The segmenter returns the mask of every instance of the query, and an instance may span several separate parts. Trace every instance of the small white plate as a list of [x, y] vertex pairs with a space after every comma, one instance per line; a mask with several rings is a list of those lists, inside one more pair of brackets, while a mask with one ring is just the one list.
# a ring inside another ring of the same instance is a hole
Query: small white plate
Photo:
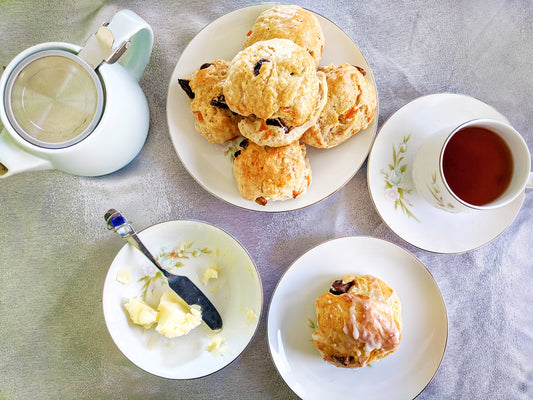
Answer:
[[[302, 208], [318, 202], [339, 190], [352, 178], [362, 165], [367, 156], [377, 129], [378, 111], [368, 128], [360, 132], [342, 145], [327, 150], [313, 148], [307, 145], [307, 154], [312, 168], [312, 182], [306, 194], [298, 199], [282, 201], [271, 201], [265, 207], [241, 198], [234, 178], [230, 156], [235, 150], [229, 151], [230, 145], [217, 145], [211, 144], [195, 131], [193, 118], [190, 110], [188, 98], [178, 84], [178, 78], [184, 78], [205, 63], [217, 59], [231, 60], [242, 48], [247, 33], [260, 13], [274, 4], [261, 4], [238, 9], [215, 20], [200, 31], [183, 52], [170, 79], [167, 102], [167, 116], [170, 134], [175, 149], [183, 165], [191, 175], [202, 187], [213, 195], [229, 203], [245, 209], [267, 212], [289, 211]], [[349, 37], [336, 25], [322, 16], [315, 14], [319, 20], [325, 36], [325, 44], [321, 65], [348, 63], [362, 67], [367, 73], [366, 77], [375, 88], [375, 83], [370, 67], [359, 49]]]
[[444, 93], [424, 96], [407, 104], [394, 113], [383, 125], [377, 135], [368, 162], [368, 183], [371, 197], [378, 212], [386, 224], [400, 237], [414, 246], [429, 251], [440, 253], [461, 253], [477, 248], [490, 242], [505, 230], [514, 220], [524, 200], [525, 193], [508, 205], [497, 210], [475, 211], [468, 213], [449, 213], [431, 206], [416, 191], [411, 178], [411, 167], [413, 157], [422, 143], [430, 136], [453, 128], [467, 121], [478, 118], [490, 118], [508, 122], [504, 116], [487, 104], [466, 95]]
[[[123, 306], [128, 300], [141, 295], [143, 283], [138, 280], [145, 275], [143, 270], [151, 264], [138, 250], [127, 244], [120, 250], [111, 265], [105, 281], [103, 293], [103, 310], [108, 329], [116, 345], [129, 360], [142, 369], [154, 375], [174, 379], [190, 379], [204, 376], [220, 370], [240, 355], [254, 335], [259, 322], [262, 305], [262, 288], [259, 275], [251, 258], [241, 244], [223, 230], [209, 224], [195, 221], [178, 220], [156, 224], [138, 233], [139, 237], [154, 256], [176, 249], [180, 243], [192, 242], [191, 251], [195, 249], [209, 249], [211, 253], [180, 260], [185, 264], [175, 272], [189, 277], [215, 305], [223, 320], [223, 329], [213, 333], [204, 322], [187, 335], [170, 339], [156, 332], [154, 328], [146, 329], [131, 322]], [[226, 339], [227, 353], [211, 352], [205, 348], [216, 334]], [[203, 271], [214, 263], [220, 268], [219, 278], [209, 281], [206, 286], [202, 282]], [[117, 281], [117, 275], [124, 267], [131, 270], [131, 282], [127, 285]]]
[[[445, 351], [448, 330], [446, 309], [442, 296], [433, 278], [423, 264], [409, 252], [391, 243], [378, 239], [366, 237], [346, 237], [326, 242], [306, 252], [291, 265], [280, 281], [273, 295], [268, 314], [268, 338], [271, 354], [278, 371], [292, 390], [303, 399], [345, 398], [348, 392], [350, 398], [379, 399], [401, 399], [414, 398], [426, 387], [436, 373]], [[315, 348], [311, 338], [313, 331], [310, 321], [316, 324], [315, 301], [320, 294], [328, 291], [333, 281], [347, 274], [370, 274], [381, 279], [397, 292], [401, 302], [403, 326], [401, 342], [397, 351], [382, 360], [372, 363], [370, 367], [347, 369], [337, 367], [325, 362]]]

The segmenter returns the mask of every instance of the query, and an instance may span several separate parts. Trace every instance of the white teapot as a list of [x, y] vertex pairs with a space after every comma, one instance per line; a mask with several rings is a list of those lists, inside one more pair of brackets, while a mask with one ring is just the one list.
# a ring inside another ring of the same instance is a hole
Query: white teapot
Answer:
[[136, 14], [129, 10], [123, 10], [115, 14], [110, 23], [102, 25], [88, 40], [84, 48], [70, 43], [56, 42], [43, 43], [32, 47], [19, 54], [9, 63], [0, 79], [0, 93], [2, 104], [0, 115], [4, 128], [0, 134], [0, 179], [20, 172], [51, 169], [56, 169], [80, 176], [96, 176], [111, 173], [125, 166], [138, 154], [146, 139], [149, 126], [149, 111], [146, 98], [138, 82], [149, 60], [153, 44], [153, 33], [151, 27]]

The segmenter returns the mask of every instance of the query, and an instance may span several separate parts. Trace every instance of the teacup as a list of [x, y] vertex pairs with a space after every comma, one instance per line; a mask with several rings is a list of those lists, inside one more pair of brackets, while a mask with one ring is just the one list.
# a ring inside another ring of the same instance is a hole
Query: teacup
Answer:
[[149, 60], [153, 44], [153, 33], [151, 28], [141, 17], [129, 10], [122, 10], [115, 14], [109, 24], [102, 25], [96, 33], [90, 37], [84, 48], [74, 44], [59, 42], [42, 43], [25, 50], [15, 57], [7, 66], [0, 79], [0, 117], [4, 127], [0, 134], [0, 179], [20, 172], [50, 169], [58, 169], [71, 174], [86, 176], [96, 176], [111, 173], [125, 166], [138, 154], [146, 139], [149, 126], [149, 113], [147, 100], [138, 82]]
[[514, 200], [527, 188], [533, 188], [533, 175], [530, 171], [531, 158], [527, 145], [521, 135], [507, 123], [491, 119], [475, 119], [462, 124], [451, 131], [437, 134], [421, 145], [414, 157], [412, 165], [412, 177], [416, 190], [434, 207], [453, 213], [494, 209], [505, 206]]

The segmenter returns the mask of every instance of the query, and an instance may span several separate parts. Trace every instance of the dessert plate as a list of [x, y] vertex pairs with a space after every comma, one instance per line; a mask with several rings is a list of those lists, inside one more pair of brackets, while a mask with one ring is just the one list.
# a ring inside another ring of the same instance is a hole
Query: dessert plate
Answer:
[[446, 130], [450, 130], [467, 121], [478, 118], [490, 118], [507, 122], [506, 118], [492, 107], [474, 98], [458, 94], [445, 93], [423, 96], [407, 104], [394, 113], [383, 125], [377, 135], [369, 157], [367, 170], [369, 190], [376, 209], [386, 224], [400, 237], [414, 246], [429, 251], [441, 253], [461, 253], [477, 248], [490, 242], [505, 230], [514, 220], [524, 200], [525, 193], [508, 205], [497, 210], [474, 211], [467, 213], [449, 213], [431, 206], [417, 193], [411, 178], [411, 167], [413, 157], [422, 143], [430, 136]]
[[[369, 237], [345, 237], [326, 242], [308, 251], [295, 261], [282, 277], [275, 290], [268, 312], [268, 340], [272, 358], [281, 376], [292, 390], [303, 399], [345, 398], [348, 391], [351, 398], [377, 399], [404, 399], [416, 397], [433, 378], [441, 362], [446, 347], [448, 326], [445, 304], [438, 287], [426, 267], [409, 252], [389, 242]], [[381, 279], [397, 292], [401, 302], [403, 326], [401, 342], [397, 351], [367, 367], [352, 369], [339, 368], [324, 361], [314, 346], [311, 337], [316, 325], [315, 301], [319, 295], [329, 290], [332, 282], [348, 274], [370, 274]]]
[[[105, 281], [103, 293], [103, 311], [108, 330], [117, 346], [128, 359], [143, 370], [158, 376], [174, 379], [190, 379], [204, 376], [220, 370], [238, 357], [251, 340], [258, 326], [262, 305], [262, 289], [259, 275], [251, 258], [241, 244], [224, 231], [210, 224], [194, 221], [178, 220], [157, 224], [139, 232], [139, 236], [148, 249], [158, 258], [165, 268], [174, 268], [174, 273], [187, 276], [201, 289], [217, 308], [223, 320], [223, 328], [219, 331], [211, 331], [204, 322], [186, 335], [169, 339], [155, 331], [154, 327], [147, 329], [132, 323], [123, 305], [134, 297], [142, 297], [146, 293], [165, 289], [164, 283], [156, 278], [148, 288], [142, 286], [147, 282], [146, 276], [151, 276], [150, 271], [155, 269], [140, 251], [127, 244], [123, 246], [111, 264]], [[219, 268], [219, 277], [203, 282], [204, 271], [214, 265]], [[129, 282], [121, 283], [120, 278], [125, 268], [131, 275]], [[217, 340], [221, 347], [216, 348]], [[180, 257], [174, 256], [181, 251]]]
[[[307, 155], [310, 161], [312, 172], [312, 182], [306, 194], [300, 198], [277, 202], [272, 200], [265, 207], [241, 198], [233, 175], [231, 155], [236, 151], [240, 140], [236, 140], [226, 145], [213, 145], [196, 132], [187, 96], [179, 86], [177, 78], [184, 78], [205, 63], [217, 59], [231, 60], [242, 49], [246, 35], [261, 12], [273, 6], [273, 4], [261, 4], [238, 9], [215, 20], [200, 31], [184, 50], [173, 72], [169, 85], [167, 101], [167, 117], [170, 135], [175, 149], [183, 165], [191, 175], [205, 190], [222, 200], [245, 209], [267, 212], [289, 211], [302, 208], [318, 202], [339, 190], [352, 178], [362, 165], [367, 156], [377, 129], [378, 113], [378, 106], [373, 120], [368, 127], [343, 144], [331, 149], [318, 149], [307, 146]], [[376, 89], [373, 76], [369, 66], [361, 52], [351, 39], [336, 25], [322, 16], [315, 14], [319, 20], [325, 36], [325, 43], [321, 65], [349, 63], [362, 67], [367, 73], [366, 77]]]

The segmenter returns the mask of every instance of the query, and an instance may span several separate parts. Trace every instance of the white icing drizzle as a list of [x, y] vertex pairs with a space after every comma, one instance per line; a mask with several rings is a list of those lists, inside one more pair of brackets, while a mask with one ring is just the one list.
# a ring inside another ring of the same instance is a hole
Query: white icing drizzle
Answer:
[[[375, 349], [389, 350], [397, 346], [399, 342], [400, 334], [398, 327], [394, 321], [390, 305], [383, 301], [377, 300], [359, 295], [353, 295], [353, 303], [349, 309], [352, 334], [354, 339], [365, 344], [365, 351], [371, 351]], [[358, 309], [363, 311], [358, 313]]]

